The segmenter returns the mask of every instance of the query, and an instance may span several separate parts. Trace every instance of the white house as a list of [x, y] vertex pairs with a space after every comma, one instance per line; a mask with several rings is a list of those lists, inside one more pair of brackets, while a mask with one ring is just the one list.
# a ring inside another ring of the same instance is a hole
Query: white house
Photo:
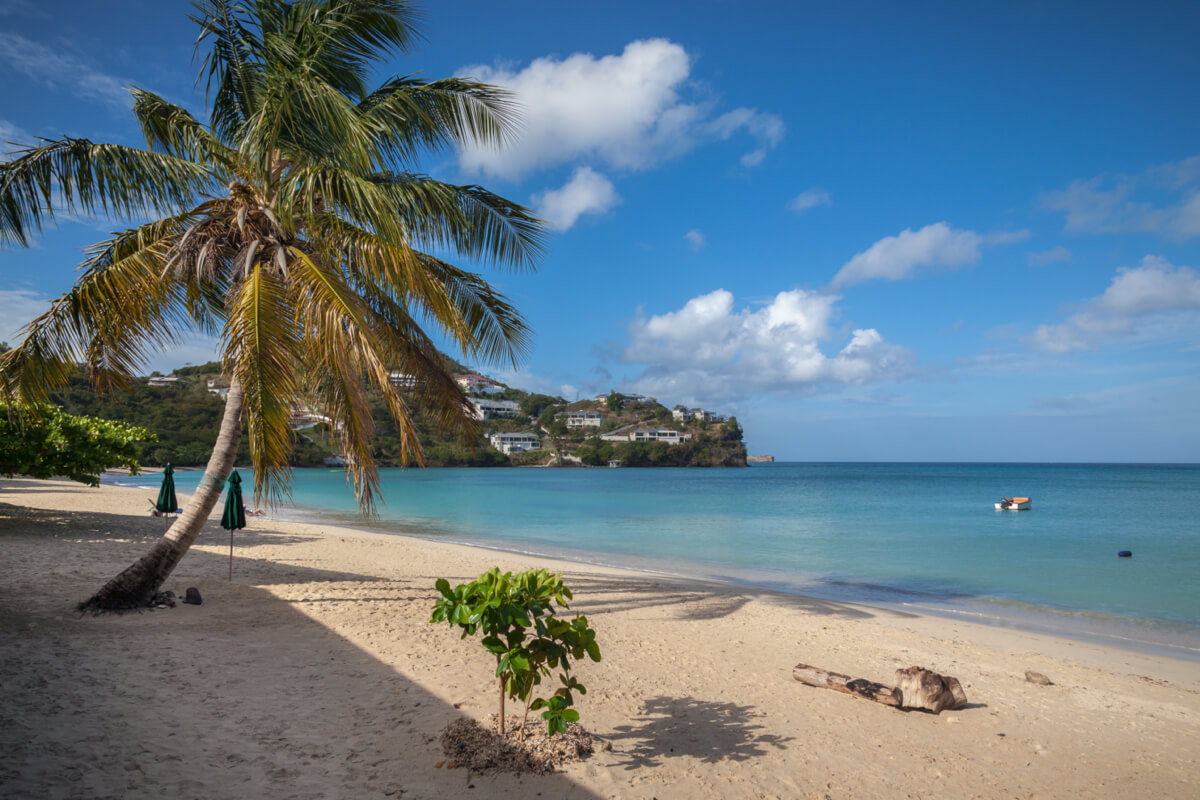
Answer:
[[601, 412], [595, 411], [568, 411], [558, 414], [557, 416], [566, 418], [566, 428], [593, 427], [600, 427], [603, 421], [604, 416]]
[[[619, 393], [622, 405], [625, 405], [633, 402], [637, 402], [649, 400], [653, 401], [655, 398], [648, 398], [642, 394]], [[607, 402], [610, 395], [606, 394], [598, 395], [594, 398], [596, 402]]]
[[631, 440], [637, 442], [645, 441], [666, 443], [672, 446], [691, 439], [691, 435], [670, 429], [666, 428], [647, 428], [635, 430], [632, 434]]
[[229, 392], [229, 385], [218, 382], [216, 379], [207, 379], [207, 392], [217, 395], [220, 399], [225, 400]]
[[509, 454], [534, 450], [542, 448], [540, 440], [533, 433], [494, 433], [489, 436], [490, 444], [502, 453]]
[[600, 440], [612, 442], [660, 442], [673, 445], [690, 440], [692, 435], [667, 428], [637, 428], [636, 424], [621, 428], [600, 436]]
[[[293, 430], [298, 431], [315, 427], [321, 424], [333, 424], [333, 420], [328, 416], [306, 407], [292, 409], [290, 420], [290, 425]], [[340, 429], [340, 423], [334, 427]]]
[[389, 382], [398, 388], [407, 389], [415, 387], [417, 383], [416, 377], [397, 369], [394, 369], [389, 372]]
[[676, 420], [693, 419], [700, 421], [722, 423], [726, 421], [725, 415], [718, 414], [706, 410], [702, 408], [687, 408], [677, 407], [671, 413]]
[[456, 381], [464, 391], [472, 392], [470, 391], [489, 393], [503, 391], [503, 387], [500, 386], [493, 381], [483, 376], [476, 374], [467, 374], [456, 377]]
[[181, 379], [175, 376], [157, 376], [148, 378], [148, 385], [160, 387], [181, 385], [182, 381]]
[[483, 420], [498, 417], [514, 417], [518, 415], [520, 410], [519, 404], [515, 401], [495, 400], [484, 398], [470, 398], [470, 402], [473, 408], [473, 414], [476, 419]]
[[602, 441], [615, 442], [628, 442], [633, 440], [633, 435], [632, 430], [636, 427], [637, 423], [633, 423], [616, 429], [607, 433], [603, 434], [599, 437]]

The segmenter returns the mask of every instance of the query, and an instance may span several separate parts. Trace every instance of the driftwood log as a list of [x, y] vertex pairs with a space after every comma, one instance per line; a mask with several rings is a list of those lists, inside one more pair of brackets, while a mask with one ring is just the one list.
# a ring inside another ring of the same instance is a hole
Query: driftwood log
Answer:
[[943, 710], [960, 708], [967, 703], [967, 699], [959, 681], [954, 677], [946, 676], [915, 666], [896, 671], [897, 686], [893, 687], [799, 663], [793, 670], [794, 678], [807, 685], [829, 689], [857, 696], [894, 707], [923, 710], [938, 714]]

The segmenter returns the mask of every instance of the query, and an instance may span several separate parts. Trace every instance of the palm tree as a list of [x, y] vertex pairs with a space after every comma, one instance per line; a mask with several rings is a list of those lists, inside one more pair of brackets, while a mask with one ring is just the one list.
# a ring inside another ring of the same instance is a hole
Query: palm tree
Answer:
[[[424, 462], [412, 419], [417, 406], [450, 432], [477, 437], [467, 400], [424, 327], [435, 326], [471, 360], [515, 366], [525, 351], [528, 329], [519, 313], [479, 275], [443, 261], [439, 252], [512, 269], [532, 269], [541, 249], [542, 224], [526, 209], [478, 186], [452, 185], [412, 171], [419, 156], [472, 141], [500, 147], [514, 130], [511, 98], [502, 90], [469, 80], [392, 77], [371, 91], [366, 83], [371, 62], [390, 51], [407, 52], [417, 39], [415, 11], [407, 0], [204, 0], [194, 4], [200, 79], [206, 86], [207, 122], [145, 89], [130, 88], [146, 149], [64, 137], [24, 148], [0, 168], [0, 243], [22, 246], [58, 213], [77, 211], [148, 220], [90, 248], [75, 286], [25, 329], [23, 342], [0, 358], [0, 393], [22, 405], [46, 400], [79, 361], [85, 363], [99, 389], [130, 382], [146, 356], [197, 330], [217, 336], [230, 388], [219, 433], [203, 479], [184, 512], [152, 550], [81, 605], [94, 611], [141, 606], [156, 592], [195, 539], [220, 495], [246, 429], [256, 497], [277, 501], [289, 489], [290, 409], [315, 402], [331, 417], [363, 512], [371, 512], [379, 489], [366, 387], [380, 391], [402, 436], [405, 461]], [[416, 377], [416, 389], [402, 395], [387, 379], [392, 368]]]

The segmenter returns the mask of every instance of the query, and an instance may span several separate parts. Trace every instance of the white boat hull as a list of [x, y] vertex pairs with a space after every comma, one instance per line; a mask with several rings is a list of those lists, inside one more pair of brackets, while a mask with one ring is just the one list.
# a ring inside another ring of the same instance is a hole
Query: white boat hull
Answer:
[[1027, 499], [1020, 502], [1014, 502], [1006, 503], [998, 502], [994, 504], [996, 510], [1029, 510], [1031, 507], [1031, 500]]

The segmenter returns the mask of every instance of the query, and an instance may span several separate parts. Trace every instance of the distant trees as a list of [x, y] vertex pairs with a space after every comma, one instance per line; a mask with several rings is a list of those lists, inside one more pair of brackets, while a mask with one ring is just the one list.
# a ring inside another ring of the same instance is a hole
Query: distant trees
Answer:
[[550, 406], [565, 404], [565, 400], [559, 397], [555, 397], [543, 394], [533, 393], [519, 398], [519, 403], [521, 412], [531, 418], [537, 418]]
[[52, 401], [67, 413], [120, 421], [152, 431], [155, 435], [144, 439], [136, 448], [135, 457], [142, 465], [159, 466], [171, 463], [177, 466], [198, 466], [206, 464], [217, 434], [225, 404], [218, 397], [206, 391], [202, 381], [166, 387], [152, 387], [140, 381], [135, 382], [124, 391], [101, 394], [93, 389], [84, 370], [76, 369], [65, 385], [51, 395]]

